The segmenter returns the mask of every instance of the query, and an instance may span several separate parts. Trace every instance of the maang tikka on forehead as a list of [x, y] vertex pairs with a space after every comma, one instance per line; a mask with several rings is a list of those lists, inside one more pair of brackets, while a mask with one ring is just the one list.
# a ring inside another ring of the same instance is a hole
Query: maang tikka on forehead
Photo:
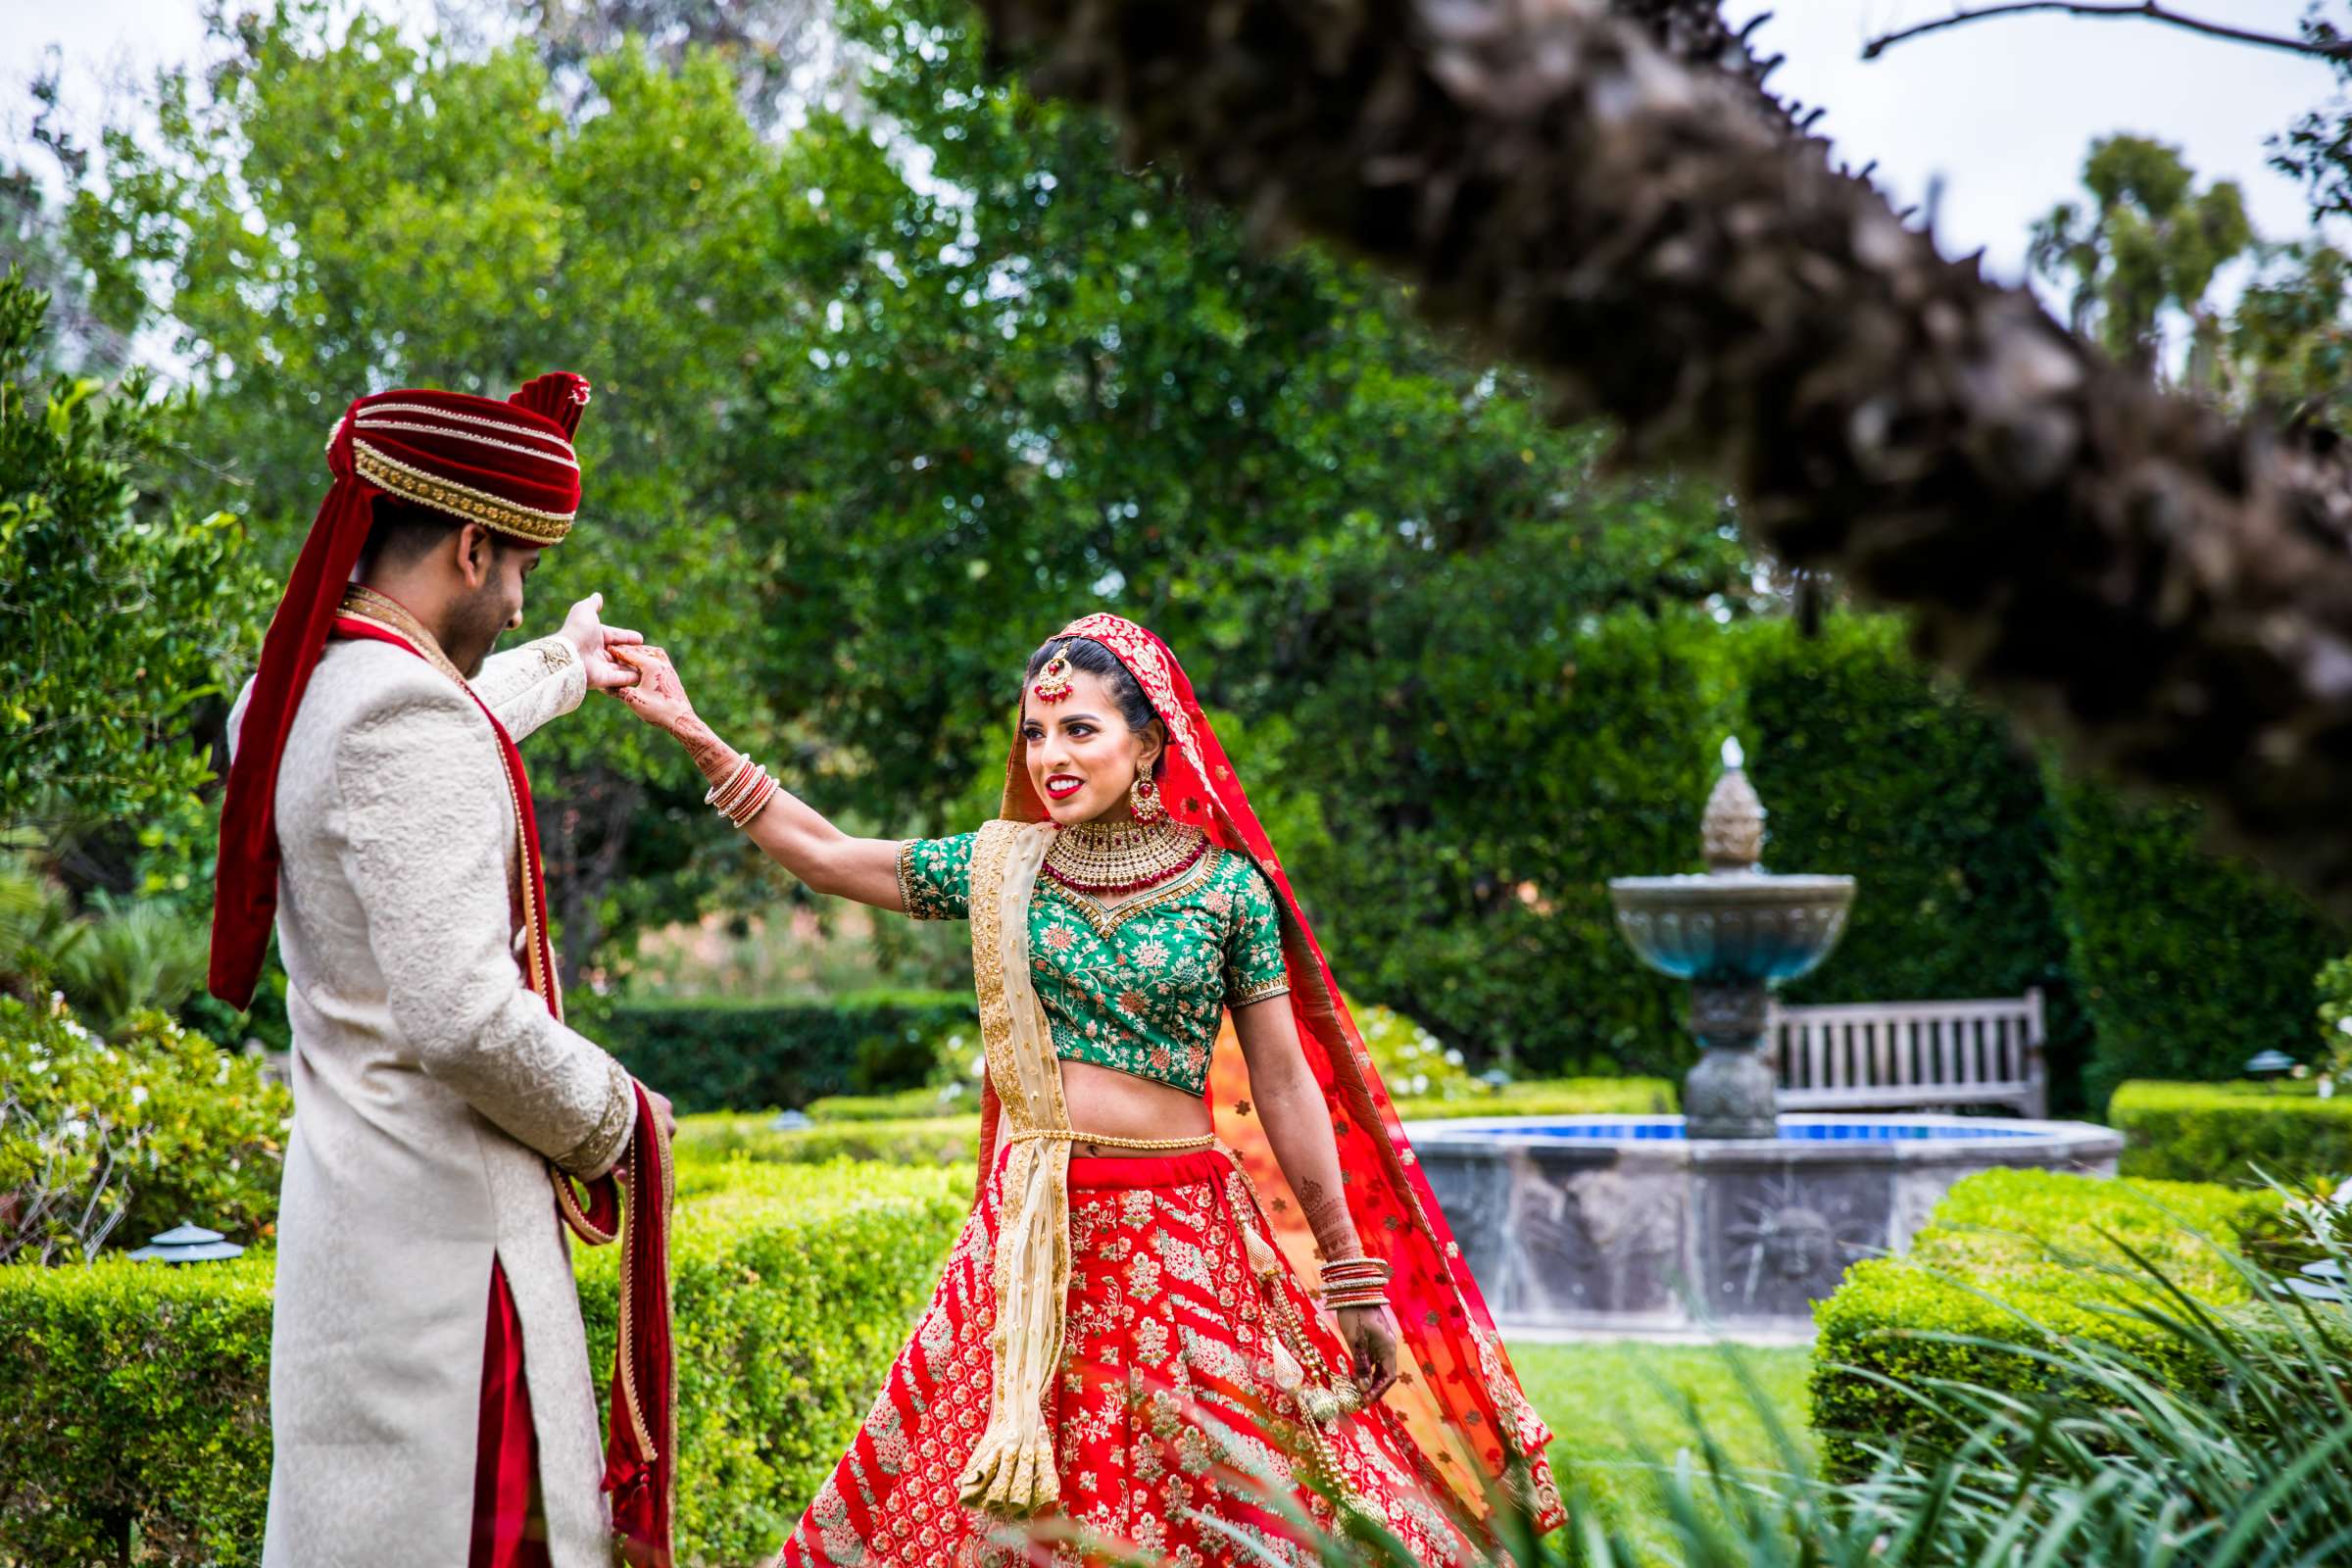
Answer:
[[1041, 703], [1054, 704], [1068, 698], [1074, 689], [1074, 669], [1065, 653], [1056, 653], [1042, 668], [1032, 691]]

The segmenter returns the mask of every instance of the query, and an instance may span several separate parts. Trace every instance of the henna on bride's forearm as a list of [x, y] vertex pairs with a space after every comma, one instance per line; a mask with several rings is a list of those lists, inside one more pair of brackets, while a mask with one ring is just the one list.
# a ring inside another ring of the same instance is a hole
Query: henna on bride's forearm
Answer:
[[697, 714], [689, 712], [672, 728], [671, 733], [687, 751], [704, 776], [714, 786], [723, 784], [740, 764], [741, 757], [724, 743]]
[[1297, 1191], [1302, 1213], [1326, 1261], [1361, 1256], [1362, 1248], [1345, 1200], [1344, 1193], [1327, 1189], [1317, 1180], [1308, 1177], [1298, 1184]]

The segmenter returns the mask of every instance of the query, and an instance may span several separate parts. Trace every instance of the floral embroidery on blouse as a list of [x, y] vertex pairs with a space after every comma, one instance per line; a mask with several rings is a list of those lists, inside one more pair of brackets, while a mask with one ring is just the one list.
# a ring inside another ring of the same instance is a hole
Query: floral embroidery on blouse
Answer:
[[[1204, 1095], [1210, 1054], [1224, 1011], [1288, 994], [1278, 906], [1269, 883], [1247, 857], [1213, 849], [1194, 868], [1147, 894], [1111, 907], [1042, 878], [1030, 903], [1029, 929], [1034, 985], [1047, 1015], [1057, 1058], [1102, 1065]], [[918, 919], [968, 919], [971, 858], [976, 834], [906, 842], [900, 849], [898, 872], [905, 910]]]

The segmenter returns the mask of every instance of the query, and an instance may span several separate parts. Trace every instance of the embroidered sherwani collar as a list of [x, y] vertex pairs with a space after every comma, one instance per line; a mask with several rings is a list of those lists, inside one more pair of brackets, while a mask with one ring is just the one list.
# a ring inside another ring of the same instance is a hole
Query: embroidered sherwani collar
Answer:
[[365, 585], [356, 583], [347, 586], [340, 608], [342, 613], [376, 624], [408, 641], [432, 666], [462, 687], [471, 689], [466, 676], [446, 655], [433, 633], [410, 611], [394, 599]]

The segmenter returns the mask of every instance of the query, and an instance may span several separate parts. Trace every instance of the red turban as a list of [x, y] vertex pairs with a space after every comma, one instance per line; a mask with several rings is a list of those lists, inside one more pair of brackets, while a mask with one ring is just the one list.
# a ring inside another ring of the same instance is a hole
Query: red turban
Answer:
[[279, 850], [274, 824], [274, 793], [286, 738], [368, 532], [375, 496], [391, 495], [537, 547], [557, 543], [569, 531], [580, 498], [579, 467], [570, 438], [589, 396], [589, 383], [575, 374], [557, 372], [536, 377], [506, 402], [438, 390], [395, 390], [364, 397], [351, 404], [326, 448], [333, 483], [314, 522], [267, 636], [225, 790], [220, 839], [209, 986], [214, 995], [239, 1007], [249, 1006], [271, 931], [276, 904]]

